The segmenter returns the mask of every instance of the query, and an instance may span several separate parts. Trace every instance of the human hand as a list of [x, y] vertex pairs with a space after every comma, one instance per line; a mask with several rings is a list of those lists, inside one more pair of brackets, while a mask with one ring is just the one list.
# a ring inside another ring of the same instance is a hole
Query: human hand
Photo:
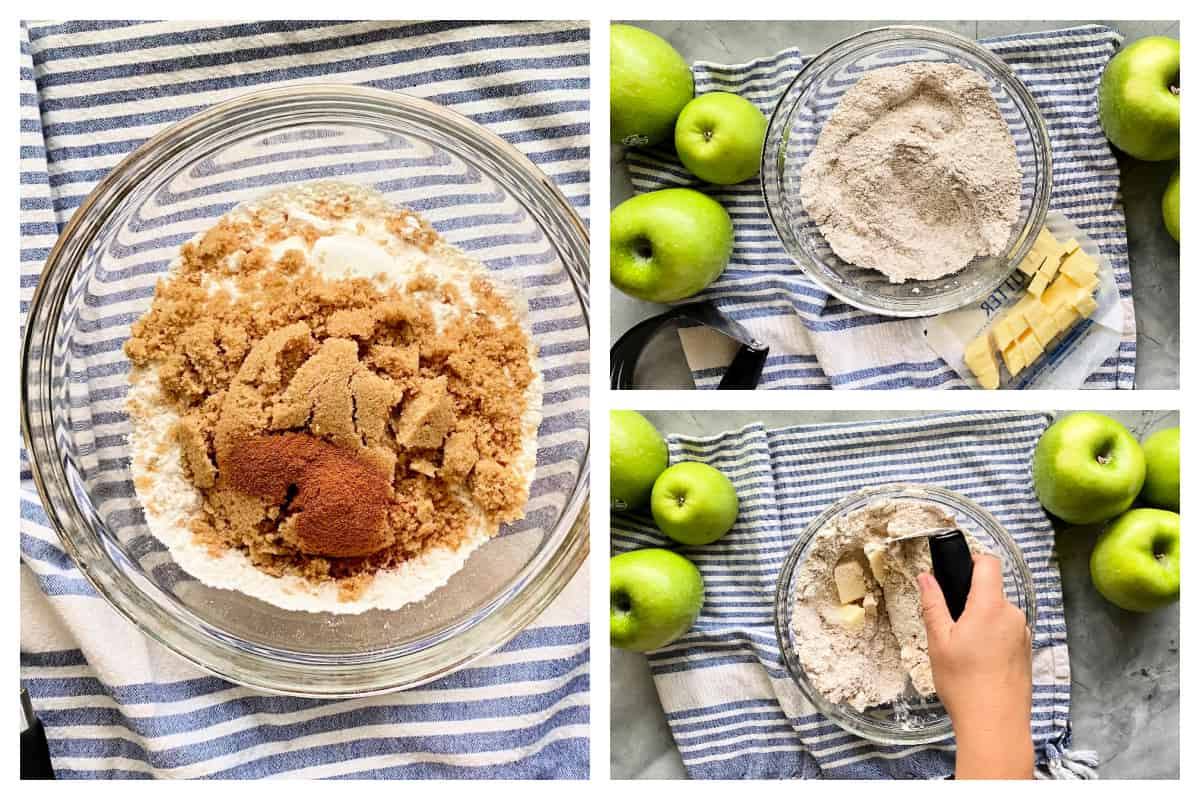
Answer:
[[971, 587], [964, 610], [957, 622], [951, 618], [940, 588], [933, 576], [927, 573], [918, 576], [935, 688], [952, 721], [958, 745], [956, 772], [958, 778], [1031, 778], [1033, 774], [1033, 751], [1031, 734], [1032, 678], [1031, 636], [1023, 613], [1005, 598], [1000, 560], [991, 555], [975, 555]]

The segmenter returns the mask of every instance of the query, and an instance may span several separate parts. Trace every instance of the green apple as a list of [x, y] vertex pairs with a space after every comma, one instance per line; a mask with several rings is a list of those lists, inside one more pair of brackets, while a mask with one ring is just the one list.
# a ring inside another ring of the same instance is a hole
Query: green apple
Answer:
[[720, 204], [703, 193], [691, 189], [677, 188], [645, 193], [626, 200], [613, 210], [610, 217], [610, 278], [615, 287], [630, 295], [650, 302], [668, 303], [694, 295], [712, 283], [723, 271], [732, 253], [734, 235], [732, 221]]
[[1153, 508], [1170, 510], [1176, 512], [1180, 511], [1180, 455], [1179, 451], [1180, 433], [1179, 426], [1157, 431], [1146, 438], [1142, 443], [1146, 464], [1146, 476], [1140, 496], [1142, 503]]
[[699, 462], [683, 462], [667, 468], [657, 479], [652, 490], [651, 509], [656, 524], [665, 535], [680, 543], [690, 545], [704, 545], [715, 541], [729, 531], [737, 518], [739, 506], [735, 488], [729, 479], [717, 469]]
[[1177, 513], [1165, 510], [1140, 508], [1129, 511], [1115, 519], [1097, 541], [1090, 560], [1090, 569], [1094, 587], [1110, 602], [1127, 611], [1148, 612], [1177, 601], [1180, 593], [1180, 518]]
[[1106, 66], [1099, 86], [1099, 118], [1106, 136], [1118, 148], [1134, 158], [1150, 161], [1159, 161], [1177, 158], [1180, 152], [1180, 48], [1178, 40], [1157, 36], [1141, 39], [1125, 47]]
[[649, 503], [652, 489], [655, 481], [668, 466], [668, 448], [664, 439], [646, 418], [634, 411], [622, 410], [611, 410], [610, 418], [610, 507], [617, 510], [645, 508]]
[[698, 178], [709, 183], [725, 185], [734, 184], [747, 180], [758, 173], [768, 124], [765, 116], [753, 103], [738, 95], [724, 92], [715, 92], [696, 97], [684, 108], [675, 124], [674, 140], [677, 154], [685, 167]]
[[1180, 173], [1177, 168], [1166, 188], [1162, 198], [1162, 212], [1164, 223], [1168, 231], [1177, 242], [1180, 240]]
[[610, 134], [613, 142], [636, 147], [655, 145], [670, 139], [677, 116], [694, 95], [693, 76], [687, 63], [669, 43], [653, 33], [633, 26], [615, 24], [610, 27]]
[[610, 561], [610, 641], [613, 647], [645, 652], [661, 648], [673, 642], [689, 631], [698, 616], [704, 601], [704, 585], [700, 571], [688, 560], [675, 552], [656, 548], [633, 551], [614, 556]]
[[1110, 417], [1090, 412], [1077, 412], [1058, 420], [1045, 431], [1035, 449], [1032, 468], [1035, 490], [1043, 506], [1054, 515], [1067, 522], [1078, 525], [1091, 524], [1112, 518], [1128, 509], [1141, 490], [1146, 471], [1146, 463], [1140, 444], [1124, 426]]

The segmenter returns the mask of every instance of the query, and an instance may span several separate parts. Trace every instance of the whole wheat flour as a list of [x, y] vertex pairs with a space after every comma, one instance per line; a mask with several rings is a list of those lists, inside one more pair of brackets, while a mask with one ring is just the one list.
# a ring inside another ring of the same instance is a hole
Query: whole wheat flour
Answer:
[[[935, 694], [916, 576], [932, 567], [927, 538], [891, 541], [902, 536], [928, 530], [958, 526], [953, 516], [938, 506], [913, 500], [882, 500], [832, 520], [816, 534], [797, 575], [792, 622], [798, 656], [813, 687], [832, 703], [846, 703], [860, 711], [892, 701], [905, 695], [908, 681], [921, 697]], [[968, 532], [967, 541], [974, 552], [984, 549]]]
[[803, 205], [835, 252], [843, 261], [882, 272], [894, 283], [935, 279], [961, 270], [975, 258], [1004, 254], [1019, 212], [1021, 176], [1015, 144], [986, 80], [974, 71], [956, 64], [916, 62], [870, 71], [846, 92], [819, 134], [818, 142], [801, 170], [800, 193]]

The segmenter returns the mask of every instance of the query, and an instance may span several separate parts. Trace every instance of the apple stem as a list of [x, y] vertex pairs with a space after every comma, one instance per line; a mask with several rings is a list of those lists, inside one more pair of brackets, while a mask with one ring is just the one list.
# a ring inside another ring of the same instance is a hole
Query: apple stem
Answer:
[[1180, 96], [1180, 86], [1176, 85], [1172, 85], [1169, 87], [1171, 92], [1174, 96]]
[[1097, 456], [1097, 461], [1102, 465], [1106, 465], [1111, 462], [1111, 457], [1107, 454], [1101, 454]]

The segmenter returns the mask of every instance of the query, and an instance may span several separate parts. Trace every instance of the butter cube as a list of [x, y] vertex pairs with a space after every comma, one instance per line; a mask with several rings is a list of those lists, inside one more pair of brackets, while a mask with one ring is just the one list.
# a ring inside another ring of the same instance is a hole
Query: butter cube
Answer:
[[1029, 323], [1029, 328], [1043, 345], [1051, 340], [1057, 332], [1051, 316], [1040, 303], [1026, 313], [1026, 318]]
[[1043, 270], [1035, 274], [1026, 288], [1027, 293], [1035, 298], [1040, 298], [1048, 286], [1049, 280]]
[[1076, 239], [1072, 237], [1065, 242], [1060, 243], [1061, 254], [1061, 258], [1065, 259], [1080, 250], [1080, 247]]
[[1098, 269], [1098, 265], [1092, 258], [1082, 251], [1077, 250], [1062, 262], [1059, 271], [1070, 278], [1079, 285], [1084, 285], [1094, 278]]
[[1068, 303], [1071, 294], [1078, 285], [1065, 276], [1059, 276], [1042, 295], [1041, 300], [1042, 305], [1047, 308], [1049, 312], [1053, 313]]
[[860, 629], [864, 626], [865, 618], [865, 612], [864, 607], [854, 603], [841, 605], [832, 611], [832, 615], [837, 623], [848, 630], [856, 630]]
[[1018, 343], [1021, 348], [1024, 361], [1026, 366], [1030, 365], [1044, 352], [1044, 348], [1042, 347], [1033, 331], [1028, 331], [1019, 338]]
[[1073, 307], [1069, 305], [1064, 305], [1055, 312], [1054, 320], [1055, 326], [1060, 333], [1070, 329], [1080, 317]]
[[834, 565], [834, 579], [839, 599], [842, 604], [850, 604], [862, 599], [867, 593], [865, 574], [861, 565], [858, 561], [853, 559]]
[[1079, 298], [1072, 304], [1075, 310], [1079, 313], [1081, 317], [1090, 317], [1098, 307], [1098, 305], [1090, 293]]
[[864, 547], [864, 552], [867, 558], [869, 567], [872, 574], [876, 581], [882, 584], [886, 573], [884, 558], [886, 547], [885, 545], [873, 542], [868, 542]]
[[1002, 351], [1019, 335], [1020, 331], [1016, 329], [1011, 319], [1007, 315], [1002, 317], [993, 324], [991, 331], [993, 342], [997, 350]]
[[974, 373], [983, 388], [989, 390], [993, 390], [998, 389], [1000, 380], [998, 367], [993, 361], [988, 368]]
[[1038, 272], [1038, 276], [1044, 276], [1047, 282], [1053, 281], [1059, 270], [1061, 262], [1059, 258], [1047, 258]]
[[1010, 375], [1016, 377], [1026, 365], [1021, 345], [1018, 341], [1014, 340], [1002, 351], [1002, 356]]
[[1040, 271], [1046, 259], [1044, 255], [1039, 253], [1035, 248], [1026, 255], [1018, 265], [1018, 269], [1027, 276], [1034, 276]]

